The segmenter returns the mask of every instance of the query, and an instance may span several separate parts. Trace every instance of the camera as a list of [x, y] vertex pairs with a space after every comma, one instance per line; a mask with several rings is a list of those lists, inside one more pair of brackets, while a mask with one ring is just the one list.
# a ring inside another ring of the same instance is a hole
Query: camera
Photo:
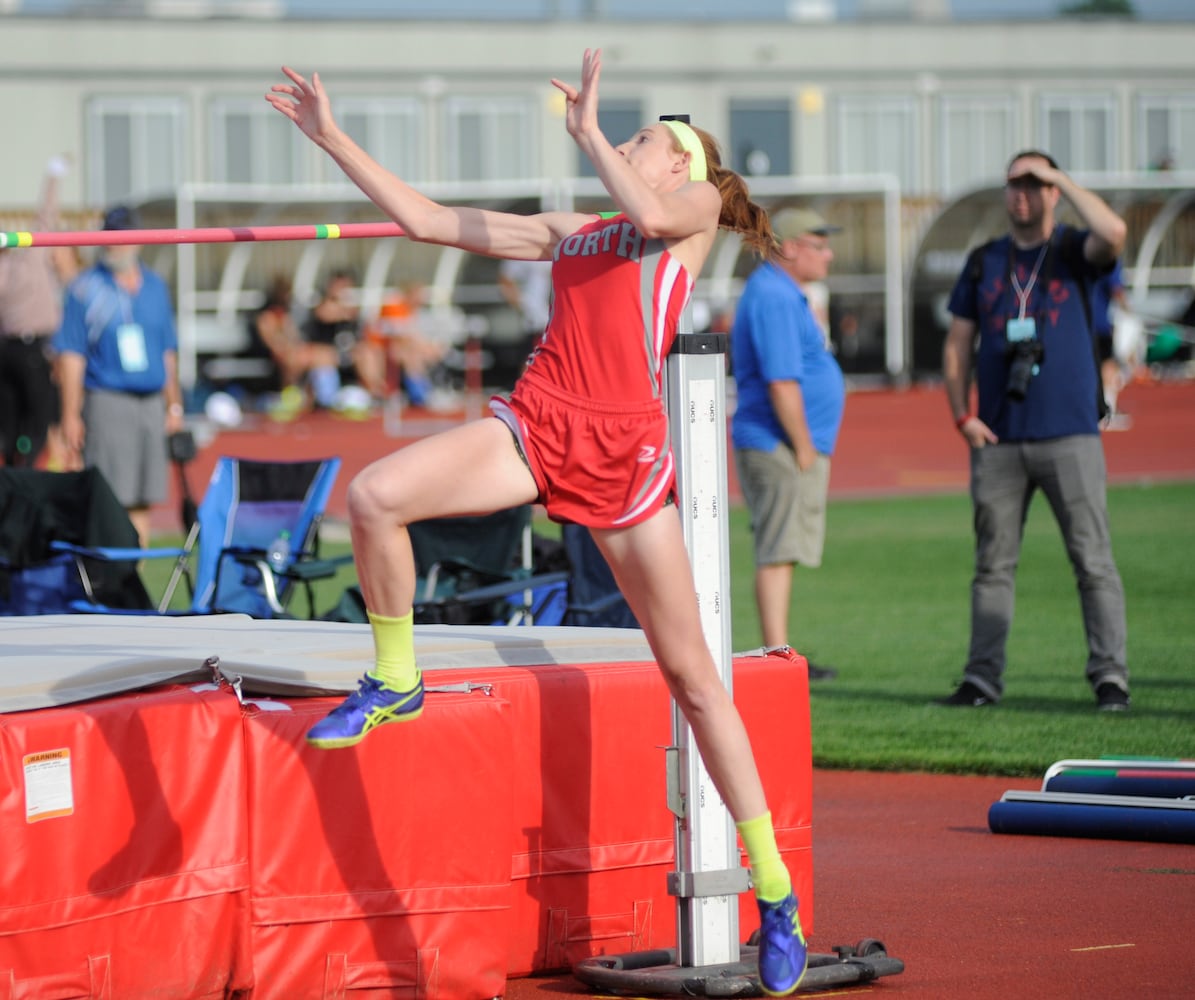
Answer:
[[1044, 349], [1040, 340], [1033, 338], [1008, 343], [1005, 356], [1011, 359], [1006, 388], [1006, 394], [1009, 398], [1020, 401], [1025, 398], [1030, 382], [1037, 368], [1044, 359]]

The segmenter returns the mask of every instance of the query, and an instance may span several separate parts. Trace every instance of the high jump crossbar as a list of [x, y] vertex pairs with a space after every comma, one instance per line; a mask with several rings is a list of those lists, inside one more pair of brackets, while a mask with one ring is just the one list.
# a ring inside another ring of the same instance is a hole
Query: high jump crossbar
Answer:
[[217, 227], [184, 229], [142, 229], [46, 232], [0, 232], [0, 249], [13, 248], [111, 246], [288, 241], [383, 238], [405, 236], [403, 229], [393, 222], [371, 223], [321, 224]]

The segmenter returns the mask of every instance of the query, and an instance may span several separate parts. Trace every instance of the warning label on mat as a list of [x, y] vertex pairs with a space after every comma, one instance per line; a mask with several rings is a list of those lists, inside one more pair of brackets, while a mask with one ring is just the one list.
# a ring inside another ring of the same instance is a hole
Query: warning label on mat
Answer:
[[28, 754], [23, 757], [27, 822], [31, 823], [51, 818], [71, 815], [73, 811], [73, 795], [71, 773], [70, 749], [63, 748]]

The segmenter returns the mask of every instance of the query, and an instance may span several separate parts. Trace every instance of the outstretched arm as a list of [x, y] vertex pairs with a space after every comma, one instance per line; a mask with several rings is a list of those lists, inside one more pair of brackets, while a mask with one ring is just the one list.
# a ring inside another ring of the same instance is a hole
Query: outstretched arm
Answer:
[[[601, 67], [601, 49], [587, 49], [584, 54], [580, 89], [558, 79], [552, 79], [551, 83], [564, 94], [567, 104], [566, 127], [578, 146], [591, 161], [613, 200], [645, 236], [681, 239], [702, 232], [714, 232], [722, 203], [717, 190], [711, 183], [690, 183], [686, 173], [679, 178], [679, 187], [665, 181], [662, 185], [652, 184], [629, 164], [623, 154], [611, 144], [598, 127], [598, 96]], [[638, 141], [644, 133], [639, 133], [634, 141]]]
[[444, 206], [424, 196], [378, 163], [337, 126], [328, 99], [317, 72], [308, 80], [290, 67], [282, 67], [290, 83], [274, 84], [265, 99], [333, 158], [343, 171], [375, 204], [402, 227], [407, 237], [417, 241], [448, 245], [491, 256], [534, 259], [549, 258], [557, 242], [590, 218], [573, 213], [544, 213], [526, 216], [458, 206]]

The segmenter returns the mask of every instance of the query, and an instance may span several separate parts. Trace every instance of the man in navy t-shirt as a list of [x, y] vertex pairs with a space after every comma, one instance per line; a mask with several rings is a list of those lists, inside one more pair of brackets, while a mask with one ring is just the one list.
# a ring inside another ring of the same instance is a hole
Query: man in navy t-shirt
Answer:
[[[1011, 232], [975, 251], [955, 286], [948, 306], [954, 317], [943, 348], [943, 377], [955, 424], [971, 449], [971, 488], [976, 536], [976, 568], [973, 582], [970, 650], [961, 685], [940, 704], [973, 707], [998, 703], [1004, 691], [1005, 648], [1013, 614], [1015, 573], [1028, 505], [1036, 489], [1044, 492], [1061, 530], [1077, 578], [1088, 645], [1086, 675], [1101, 710], [1123, 711], [1129, 706], [1124, 593], [1111, 550], [1106, 498], [1106, 465], [1099, 433], [1100, 380], [1090, 318], [1089, 286], [1112, 269], [1125, 244], [1126, 225], [1098, 195], [1077, 185], [1045, 152], [1029, 151], [1015, 155], [1008, 167], [1004, 198]], [[1055, 209], [1064, 196], [1084, 223], [1078, 230], [1055, 224]], [[978, 411], [970, 411], [971, 374], [977, 387]]]

